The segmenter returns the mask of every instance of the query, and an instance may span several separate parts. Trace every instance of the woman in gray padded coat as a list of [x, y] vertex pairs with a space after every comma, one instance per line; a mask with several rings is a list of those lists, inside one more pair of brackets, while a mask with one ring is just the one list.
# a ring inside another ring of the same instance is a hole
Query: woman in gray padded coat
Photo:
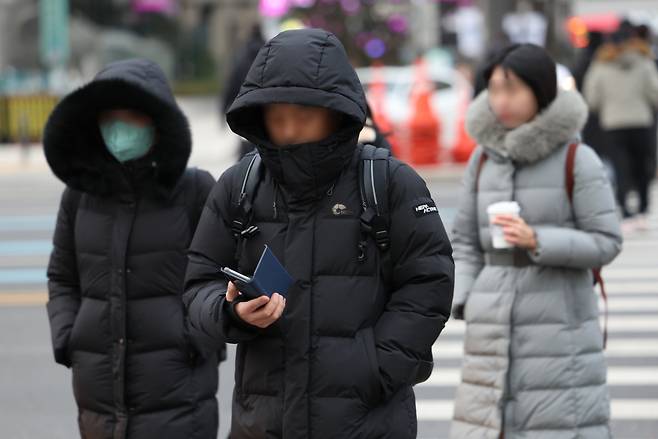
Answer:
[[[453, 315], [467, 322], [461, 385], [457, 389], [451, 438], [495, 439], [572, 438], [610, 439], [608, 394], [597, 298], [593, 290], [593, 269], [610, 263], [621, 250], [622, 240], [613, 194], [596, 153], [583, 143], [575, 148], [572, 185], [567, 184], [567, 156], [587, 118], [587, 107], [577, 92], [557, 91], [554, 61], [539, 47], [527, 44], [510, 46], [486, 70], [487, 88], [472, 104], [467, 115], [467, 129], [480, 145], [471, 158], [464, 181], [464, 188], [453, 236], [456, 266], [456, 279]], [[494, 217], [494, 224], [502, 229], [511, 249], [494, 249], [487, 207], [500, 201], [515, 201], [521, 206], [520, 217], [505, 215]]]

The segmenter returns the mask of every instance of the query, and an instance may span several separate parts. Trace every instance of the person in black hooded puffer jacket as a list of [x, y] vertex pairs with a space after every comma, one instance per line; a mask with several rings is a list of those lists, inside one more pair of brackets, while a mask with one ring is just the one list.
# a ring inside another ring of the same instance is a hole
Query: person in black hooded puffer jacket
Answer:
[[[185, 298], [191, 335], [199, 351], [211, 353], [225, 341], [238, 344], [231, 430], [232, 439], [416, 438], [417, 423], [413, 386], [427, 379], [433, 370], [432, 347], [450, 314], [454, 269], [451, 247], [435, 204], [423, 180], [412, 169], [394, 158], [389, 159], [389, 223], [390, 245], [385, 255], [370, 236], [366, 241], [362, 259], [359, 254], [361, 202], [358, 173], [362, 147], [356, 142], [367, 115], [364, 92], [340, 42], [333, 34], [315, 29], [284, 31], [261, 48], [226, 119], [233, 131], [255, 144], [264, 164], [259, 186], [253, 196], [251, 225], [259, 228], [256, 234], [240, 241], [240, 255], [235, 254], [238, 242], [231, 227], [242, 181], [241, 163], [226, 171], [211, 192], [190, 249]], [[243, 301], [234, 284], [224, 281], [219, 267], [230, 267], [246, 274], [252, 274], [266, 244], [295, 279], [285, 298], [278, 294]]]
[[88, 439], [209, 439], [217, 437], [217, 355], [224, 347], [219, 343], [215, 352], [200, 358], [188, 340], [182, 298], [186, 253], [203, 206], [214, 181], [208, 172], [186, 168], [191, 149], [191, 135], [188, 122], [176, 103], [161, 68], [147, 60], [127, 60], [109, 64], [91, 82], [67, 96], [55, 107], [44, 132], [45, 155], [55, 175], [67, 185], [62, 197], [48, 270], [49, 299], [47, 307], [56, 362], [71, 368], [81, 438]]

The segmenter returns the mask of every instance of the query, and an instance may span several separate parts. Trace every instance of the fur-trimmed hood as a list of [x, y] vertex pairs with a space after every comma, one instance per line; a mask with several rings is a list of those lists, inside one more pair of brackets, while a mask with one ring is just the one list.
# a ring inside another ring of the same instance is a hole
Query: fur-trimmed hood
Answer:
[[548, 107], [529, 122], [511, 130], [506, 129], [497, 119], [489, 106], [488, 94], [485, 90], [473, 101], [468, 110], [466, 118], [466, 128], [468, 132], [481, 146], [497, 155], [507, 158], [519, 163], [532, 163], [541, 160], [566, 143], [577, 138], [586, 121], [588, 112], [587, 106], [580, 94], [574, 91], [561, 91], [556, 98]]
[[[44, 151], [48, 162], [55, 175], [71, 188], [101, 196], [106, 196], [129, 190], [125, 170], [129, 168], [141, 182], [153, 187], [160, 193], [168, 193], [175, 187], [185, 170], [191, 151], [191, 135], [188, 121], [178, 106], [164, 73], [156, 63], [142, 59], [130, 59], [109, 64], [89, 83], [68, 95], [58, 104], [50, 116], [44, 131]], [[125, 167], [115, 160], [107, 150], [101, 135], [98, 122], [100, 111], [115, 108], [128, 108], [143, 112], [153, 119], [156, 130], [156, 142], [151, 152], [145, 157]]]

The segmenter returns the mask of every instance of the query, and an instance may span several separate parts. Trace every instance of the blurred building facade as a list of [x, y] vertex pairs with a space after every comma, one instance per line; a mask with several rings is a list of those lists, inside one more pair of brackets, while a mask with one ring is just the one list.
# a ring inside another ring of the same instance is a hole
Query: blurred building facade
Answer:
[[574, 51], [565, 29], [565, 21], [571, 14], [587, 14], [612, 11], [619, 14], [641, 16], [658, 28], [658, 8], [654, 0], [456, 0], [151, 0], [0, 0], [0, 76], [48, 69], [39, 42], [41, 3], [66, 3], [70, 15], [67, 26], [69, 42], [67, 64], [71, 83], [76, 83], [75, 77], [87, 78], [102, 65], [116, 59], [134, 56], [148, 57], [162, 65], [169, 77], [179, 82], [204, 80], [210, 83], [220, 83], [225, 72], [230, 70], [234, 54], [246, 41], [254, 25], [261, 25], [267, 39], [283, 29], [302, 25], [327, 28], [341, 37], [355, 66], [363, 66], [378, 62], [390, 65], [410, 64], [417, 56], [435, 48], [441, 48], [467, 60], [476, 61], [493, 45], [525, 39], [545, 45], [558, 59], [567, 60]]

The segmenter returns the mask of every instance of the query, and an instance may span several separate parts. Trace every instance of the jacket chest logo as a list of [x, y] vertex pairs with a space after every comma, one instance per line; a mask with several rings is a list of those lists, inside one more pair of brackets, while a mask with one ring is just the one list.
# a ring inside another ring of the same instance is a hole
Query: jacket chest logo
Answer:
[[332, 208], [332, 214], [335, 216], [348, 216], [353, 215], [353, 212], [348, 209], [344, 204], [338, 203], [339, 204], [335, 204]]

